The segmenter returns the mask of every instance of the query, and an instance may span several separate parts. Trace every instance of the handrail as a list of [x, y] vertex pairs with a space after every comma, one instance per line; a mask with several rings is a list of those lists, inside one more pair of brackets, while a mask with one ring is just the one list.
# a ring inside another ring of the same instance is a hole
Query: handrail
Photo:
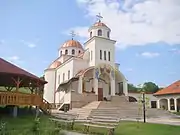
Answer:
[[50, 112], [51, 108], [51, 104], [47, 103], [49, 102], [47, 101], [40, 96], [41, 95], [31, 94], [18, 92], [14, 92], [0, 91], [0, 105], [16, 105], [18, 106], [22, 105], [39, 106], [43, 111]]

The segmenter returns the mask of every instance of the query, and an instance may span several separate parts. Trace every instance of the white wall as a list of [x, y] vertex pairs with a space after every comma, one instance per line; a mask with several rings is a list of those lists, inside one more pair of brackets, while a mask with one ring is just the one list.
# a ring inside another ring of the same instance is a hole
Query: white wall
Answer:
[[55, 85], [55, 70], [51, 69], [47, 70], [45, 70], [45, 76], [44, 76], [46, 81], [49, 83], [45, 84], [44, 91], [44, 96], [43, 94], [44, 99], [48, 101], [50, 103], [54, 103], [54, 99]]

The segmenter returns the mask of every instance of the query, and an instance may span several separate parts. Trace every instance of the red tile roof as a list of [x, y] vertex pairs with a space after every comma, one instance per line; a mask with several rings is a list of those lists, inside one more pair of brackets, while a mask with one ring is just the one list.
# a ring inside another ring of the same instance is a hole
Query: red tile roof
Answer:
[[38, 77], [28, 72], [23, 69], [22, 69], [7, 61], [1, 58], [0, 59], [0, 75], [4, 75], [3, 76], [7, 75], [10, 76], [8, 75], [23, 77], [27, 77], [31, 79], [33, 79], [39, 81], [43, 83], [48, 83]]
[[158, 95], [156, 96], [161, 95], [175, 94], [180, 94], [180, 80], [177, 81], [167, 87], [163, 89], [158, 91], [159, 92], [154, 93], [154, 95]]

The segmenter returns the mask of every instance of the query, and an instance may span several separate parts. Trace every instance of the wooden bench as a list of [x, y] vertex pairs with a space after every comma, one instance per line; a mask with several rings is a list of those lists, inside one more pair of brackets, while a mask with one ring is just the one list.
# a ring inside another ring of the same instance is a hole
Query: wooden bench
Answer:
[[84, 132], [87, 133], [89, 132], [90, 127], [100, 128], [104, 128], [108, 129], [108, 135], [114, 135], [114, 131], [115, 129], [118, 125], [120, 121], [120, 118], [104, 117], [88, 117], [86, 123], [84, 123]]
[[51, 122], [52, 120], [55, 124], [55, 126], [60, 127], [60, 128], [64, 126], [65, 126], [66, 129], [71, 129], [72, 131], [74, 127], [75, 119], [79, 116], [77, 114], [63, 113], [59, 115], [58, 114], [54, 115], [54, 118], [49, 118]]

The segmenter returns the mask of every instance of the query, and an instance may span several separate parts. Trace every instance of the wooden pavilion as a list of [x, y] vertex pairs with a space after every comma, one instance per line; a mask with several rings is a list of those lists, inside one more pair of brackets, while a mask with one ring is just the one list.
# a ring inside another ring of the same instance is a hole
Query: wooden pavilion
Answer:
[[[43, 94], [44, 84], [48, 83], [47, 82], [32, 74], [16, 66], [1, 58], [0, 59], [0, 106], [14, 106], [13, 111], [13, 115], [16, 116], [17, 116], [17, 110], [18, 106], [36, 106], [36, 107], [38, 111], [41, 110], [46, 113], [50, 113], [51, 109], [51, 105], [44, 99], [43, 98]], [[20, 91], [20, 87], [21, 88], [24, 87], [24, 91]]]

